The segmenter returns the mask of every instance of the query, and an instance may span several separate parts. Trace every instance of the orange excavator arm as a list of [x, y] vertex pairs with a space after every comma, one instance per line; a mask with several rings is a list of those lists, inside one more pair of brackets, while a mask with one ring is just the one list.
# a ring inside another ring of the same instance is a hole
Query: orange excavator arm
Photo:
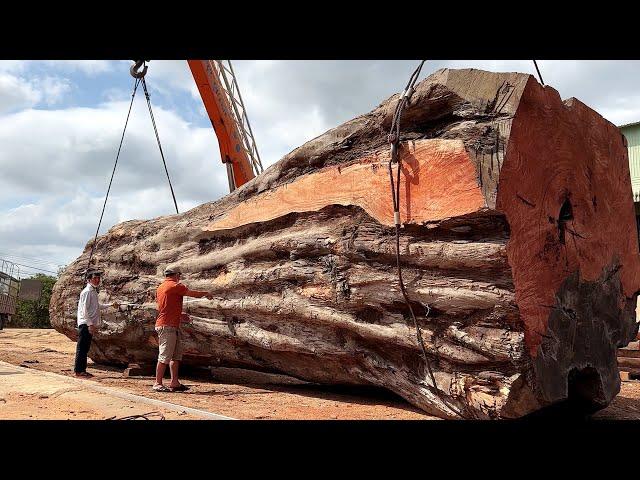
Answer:
[[262, 171], [261, 163], [232, 67], [228, 60], [226, 65], [221, 60], [188, 60], [188, 64], [195, 80], [206, 110], [218, 139], [222, 162], [226, 164], [230, 191], [241, 186], [253, 178]]

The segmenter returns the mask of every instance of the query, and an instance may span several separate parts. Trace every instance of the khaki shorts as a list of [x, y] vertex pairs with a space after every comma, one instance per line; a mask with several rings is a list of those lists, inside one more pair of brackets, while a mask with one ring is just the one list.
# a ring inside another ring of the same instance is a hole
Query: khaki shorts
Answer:
[[171, 360], [176, 361], [181, 361], [183, 350], [179, 329], [175, 327], [164, 326], [154, 328], [158, 334], [159, 350], [158, 362], [165, 364], [168, 364]]

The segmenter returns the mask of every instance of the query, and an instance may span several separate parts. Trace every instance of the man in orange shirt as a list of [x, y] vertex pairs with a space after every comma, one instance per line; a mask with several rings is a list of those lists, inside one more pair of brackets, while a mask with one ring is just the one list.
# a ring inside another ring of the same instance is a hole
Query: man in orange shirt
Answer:
[[[190, 290], [183, 284], [179, 283], [181, 275], [180, 269], [176, 267], [165, 268], [165, 281], [158, 287], [156, 296], [158, 308], [158, 315], [155, 326], [159, 343], [159, 353], [156, 371], [156, 384], [152, 387], [154, 391], [166, 392], [184, 391], [189, 389], [178, 381], [179, 363], [182, 359], [182, 345], [180, 335], [180, 324], [190, 322], [189, 314], [182, 313], [183, 301], [184, 296], [199, 298], [204, 297], [212, 299], [212, 295], [207, 292]], [[163, 377], [168, 363], [170, 367], [171, 381], [169, 387], [163, 386]]]

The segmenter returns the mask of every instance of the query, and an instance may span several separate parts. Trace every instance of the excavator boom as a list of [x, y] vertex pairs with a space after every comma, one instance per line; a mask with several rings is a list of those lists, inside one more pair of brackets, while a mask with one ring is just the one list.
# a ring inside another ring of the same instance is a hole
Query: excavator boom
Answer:
[[192, 73], [207, 112], [218, 139], [222, 162], [226, 164], [230, 191], [241, 186], [253, 178], [262, 171], [262, 166], [253, 135], [230, 61], [226, 64], [220, 60], [188, 60], [188, 64]]

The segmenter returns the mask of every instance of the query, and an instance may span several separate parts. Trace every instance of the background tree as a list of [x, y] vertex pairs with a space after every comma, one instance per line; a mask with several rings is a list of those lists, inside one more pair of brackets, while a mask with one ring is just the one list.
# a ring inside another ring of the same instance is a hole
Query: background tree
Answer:
[[49, 317], [49, 305], [52, 289], [57, 279], [56, 277], [43, 274], [36, 274], [31, 278], [39, 280], [42, 284], [42, 293], [39, 300], [17, 300], [16, 313], [12, 318], [10, 326], [22, 328], [51, 328]]

